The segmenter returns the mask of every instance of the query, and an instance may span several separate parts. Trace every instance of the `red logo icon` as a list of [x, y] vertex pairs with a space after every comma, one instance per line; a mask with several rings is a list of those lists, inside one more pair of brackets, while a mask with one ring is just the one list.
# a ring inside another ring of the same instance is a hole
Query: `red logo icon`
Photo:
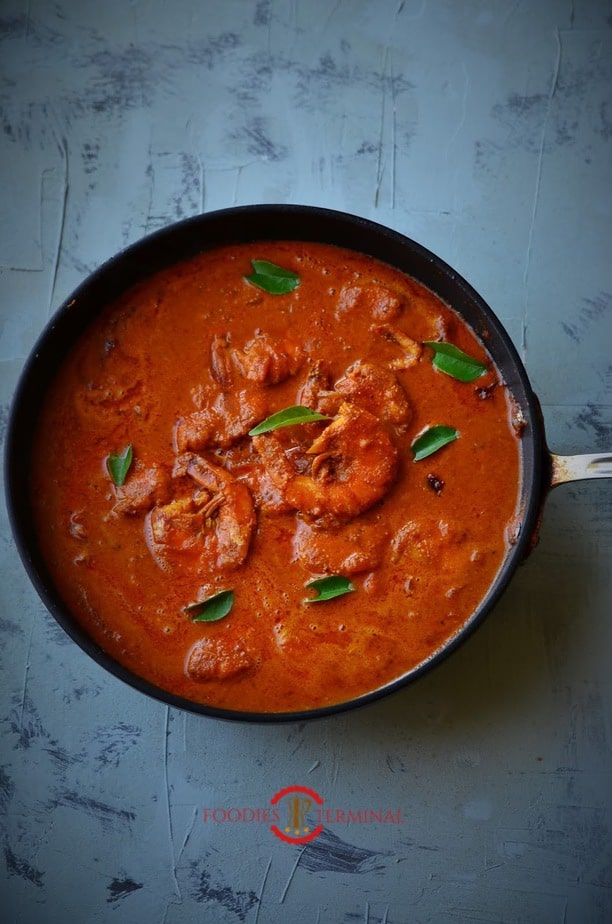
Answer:
[[286, 823], [281, 827], [275, 824], [271, 825], [271, 829], [275, 836], [288, 843], [305, 843], [313, 840], [323, 831], [323, 825], [319, 824], [315, 827], [309, 822], [308, 815], [313, 809], [315, 805], [322, 807], [324, 801], [314, 790], [300, 786], [285, 787], [275, 794], [270, 801], [272, 806], [279, 806], [279, 810], [284, 810]]

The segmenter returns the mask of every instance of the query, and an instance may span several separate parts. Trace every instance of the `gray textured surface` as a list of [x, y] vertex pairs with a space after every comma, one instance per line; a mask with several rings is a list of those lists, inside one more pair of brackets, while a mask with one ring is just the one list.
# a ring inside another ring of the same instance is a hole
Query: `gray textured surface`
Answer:
[[[202, 210], [265, 201], [321, 204], [365, 215], [408, 234], [440, 254], [472, 282], [505, 322], [521, 351], [542, 403], [550, 445], [560, 452], [612, 450], [612, 4], [605, 1], [440, 0], [199, 0], [1, 0], [0, 5], [0, 310], [1, 314], [0, 395], [3, 419], [23, 360], [50, 314], [88, 272], [143, 233]], [[197, 719], [145, 699], [89, 662], [48, 617], [22, 570], [2, 508], [0, 783], [2, 920], [14, 924], [46, 922], [286, 922], [604, 924], [612, 920], [611, 489], [609, 481], [557, 488], [547, 503], [540, 545], [517, 575], [500, 605], [475, 637], [430, 677], [371, 709], [307, 725], [245, 727]], [[266, 807], [275, 792], [289, 785], [312, 786], [332, 809], [400, 809], [404, 824], [329, 824], [308, 847], [279, 842], [264, 822], [204, 823], [203, 808]]]

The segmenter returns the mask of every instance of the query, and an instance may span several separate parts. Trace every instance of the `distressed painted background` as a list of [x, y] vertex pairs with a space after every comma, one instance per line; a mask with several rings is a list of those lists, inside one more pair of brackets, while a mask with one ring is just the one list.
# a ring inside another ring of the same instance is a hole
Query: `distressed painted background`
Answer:
[[[256, 202], [300, 202], [341, 208], [389, 224], [436, 251], [470, 280], [500, 315], [520, 349], [543, 406], [550, 444], [561, 452], [612, 450], [612, 3], [601, 0], [331, 0], [0, 0], [0, 399], [4, 424], [16, 378], [39, 330], [77, 283], [113, 253], [155, 228], [204, 210]], [[1, 518], [0, 917], [9, 924], [72, 922], [285, 922], [607, 924], [612, 920], [612, 750], [610, 655], [612, 639], [612, 484], [601, 481], [560, 488], [548, 499], [540, 544], [481, 631], [436, 672], [393, 698], [367, 710], [307, 725], [244, 727], [199, 719], [148, 701], [93, 665], [56, 627], [28, 583], [12, 541], [3, 507]], [[333, 809], [399, 809], [404, 824], [326, 824], [325, 832], [307, 848], [282, 844], [264, 823], [203, 822], [204, 808], [265, 808], [276, 791], [291, 784], [313, 787]]]

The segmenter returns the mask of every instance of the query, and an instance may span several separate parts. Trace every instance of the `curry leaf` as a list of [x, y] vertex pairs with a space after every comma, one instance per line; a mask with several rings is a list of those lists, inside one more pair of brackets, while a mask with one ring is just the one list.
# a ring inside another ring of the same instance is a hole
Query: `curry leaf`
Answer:
[[249, 431], [249, 435], [253, 436], [281, 428], [291, 426], [297, 424], [301, 424], [330, 419], [328, 416], [319, 413], [304, 406], [299, 405], [286, 408], [272, 415], [261, 422]]
[[122, 452], [118, 454], [113, 452], [110, 453], [107, 459], [107, 469], [114, 483], [118, 487], [123, 486], [128, 472], [132, 463], [133, 455], [133, 450], [131, 444], [126, 446]]
[[487, 369], [486, 365], [465, 353], [453, 344], [442, 341], [424, 341], [425, 345], [430, 347], [434, 352], [432, 364], [438, 370], [450, 376], [463, 382], [470, 382], [482, 375]]
[[426, 458], [434, 453], [449, 443], [457, 439], [459, 435], [458, 431], [451, 427], [443, 425], [438, 425], [430, 427], [414, 440], [411, 446], [415, 462]]
[[188, 614], [190, 614], [193, 622], [212, 622], [217, 621], [227, 616], [233, 607], [234, 599], [234, 590], [225, 590], [215, 594], [205, 600], [190, 604], [184, 608]]
[[323, 602], [331, 599], [354, 591], [354, 587], [348, 579], [344, 577], [336, 575], [333, 575], [314, 580], [305, 586], [309, 589], [313, 589], [318, 595], [314, 597], [303, 601], [308, 604], [313, 603]]
[[300, 278], [298, 274], [268, 261], [253, 259], [251, 262], [254, 272], [245, 278], [254, 285], [271, 294], [277, 295], [290, 293], [300, 285]]

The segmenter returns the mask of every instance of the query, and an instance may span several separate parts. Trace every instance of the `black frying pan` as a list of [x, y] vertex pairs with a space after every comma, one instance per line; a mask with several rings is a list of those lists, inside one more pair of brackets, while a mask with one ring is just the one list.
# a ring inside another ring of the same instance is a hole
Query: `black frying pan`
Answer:
[[[12, 404], [7, 431], [5, 484], [9, 514], [17, 545], [27, 571], [43, 602], [71, 638], [99, 664], [132, 686], [172, 706], [221, 718], [255, 721], [299, 720], [333, 713], [368, 703], [402, 686], [433, 667], [471, 633], [497, 601], [536, 539], [544, 498], [551, 487], [564, 481], [595, 477], [612, 477], [612, 454], [561, 456], [548, 452], [539, 406], [520, 358], [504, 327], [475, 290], [445, 262], [407, 237], [375, 223], [344, 213], [313, 207], [286, 205], [262, 205], [234, 208], [201, 215], [160, 230], [128, 248], [92, 274], [59, 309], [41, 335], [25, 365]], [[52, 581], [38, 546], [29, 500], [29, 466], [34, 426], [46, 389], [70, 348], [97, 314], [124, 291], [153, 272], [215, 246], [248, 241], [277, 239], [313, 240], [359, 251], [388, 263], [418, 280], [459, 313], [482, 339], [527, 422], [521, 440], [523, 480], [520, 499], [520, 530], [517, 542], [509, 548], [503, 566], [484, 600], [456, 635], [420, 665], [388, 685], [342, 704], [294, 713], [247, 713], [220, 709], [187, 701], [161, 690], [119, 665], [86, 634], [67, 608]]]

